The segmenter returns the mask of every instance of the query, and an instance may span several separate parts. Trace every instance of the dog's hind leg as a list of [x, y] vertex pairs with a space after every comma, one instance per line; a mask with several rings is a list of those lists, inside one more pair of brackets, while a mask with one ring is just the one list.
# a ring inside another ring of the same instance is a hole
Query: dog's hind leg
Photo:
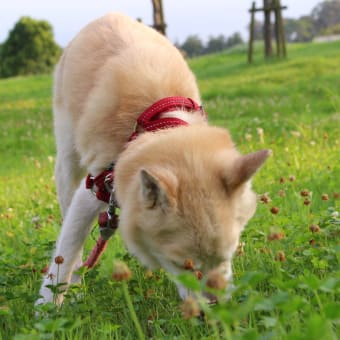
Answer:
[[[62, 303], [63, 297], [62, 290], [66, 289], [71, 280], [71, 276], [76, 264], [79, 260], [81, 256], [84, 243], [91, 229], [92, 222], [96, 216], [104, 207], [105, 203], [96, 199], [96, 197], [86, 188], [83, 180], [74, 194], [72, 201], [63, 223], [61, 233], [57, 242], [56, 250], [50, 266], [49, 271], [45, 278], [40, 291], [41, 298], [36, 302], [39, 304], [49, 302], [54, 302], [58, 304]], [[65, 284], [57, 287], [57, 292], [54, 292], [47, 286], [61, 284]], [[55, 256], [62, 256], [63, 263], [59, 264], [55, 260]]]

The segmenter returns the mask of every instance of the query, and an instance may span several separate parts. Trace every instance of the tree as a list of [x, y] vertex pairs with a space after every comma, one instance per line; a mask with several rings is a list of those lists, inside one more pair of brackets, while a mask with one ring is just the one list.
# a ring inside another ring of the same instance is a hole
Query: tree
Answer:
[[324, 30], [319, 33], [322, 35], [339, 35], [340, 33], [340, 23], [330, 26]]
[[34, 74], [50, 72], [53, 68], [59, 57], [62, 49], [55, 43], [51, 25], [46, 21], [41, 21], [35, 20], [29, 17], [22, 17], [15, 25], [13, 29], [11, 30], [7, 39], [2, 46], [0, 54], [1, 63], [0, 66], [0, 77], [9, 77], [19, 75]]
[[314, 24], [314, 29], [316, 35], [329, 27], [340, 23], [340, 0], [324, 1], [320, 3], [312, 10], [311, 14]]
[[220, 35], [216, 37], [212, 36], [210, 36], [206, 46], [205, 49], [205, 53], [212, 53], [219, 52], [225, 49], [226, 47], [226, 38], [222, 35]]
[[226, 48], [229, 48], [239, 44], [245, 43], [244, 42], [240, 33], [238, 32], [236, 32], [228, 38], [226, 42]]
[[204, 48], [202, 41], [197, 35], [191, 35], [186, 39], [182, 45], [180, 45], [180, 48], [186, 52], [189, 57], [192, 57], [197, 56], [203, 54]]
[[285, 27], [285, 29], [286, 39], [290, 42], [307, 42], [312, 40], [314, 36], [314, 26], [312, 18], [309, 16], [303, 16], [298, 19], [285, 19], [284, 23]]

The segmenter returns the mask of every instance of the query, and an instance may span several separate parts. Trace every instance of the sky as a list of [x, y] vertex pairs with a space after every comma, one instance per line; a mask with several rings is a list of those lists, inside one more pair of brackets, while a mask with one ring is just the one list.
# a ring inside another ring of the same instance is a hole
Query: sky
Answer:
[[[152, 6], [150, 0], [32, 0], [2, 0], [0, 7], [0, 44], [8, 37], [8, 33], [21, 16], [29, 16], [35, 19], [44, 19], [52, 24], [57, 43], [63, 47], [89, 22], [111, 11], [122, 12], [134, 18], [141, 18], [144, 23], [152, 25]], [[167, 35], [171, 41], [181, 43], [190, 35], [198, 34], [205, 41], [211, 36], [222, 34], [227, 37], [239, 31], [244, 39], [248, 39], [247, 27], [251, 18], [248, 10], [251, 6], [252, 0], [213, 0], [207, 1], [199, 0], [163, 0], [165, 19], [168, 26]], [[310, 12], [322, 0], [281, 0], [282, 5], [287, 5], [288, 9], [283, 12], [283, 17], [297, 18]], [[256, 13], [256, 19], [262, 20], [262, 13]], [[257, 6], [262, 6], [262, 0], [256, 0]]]

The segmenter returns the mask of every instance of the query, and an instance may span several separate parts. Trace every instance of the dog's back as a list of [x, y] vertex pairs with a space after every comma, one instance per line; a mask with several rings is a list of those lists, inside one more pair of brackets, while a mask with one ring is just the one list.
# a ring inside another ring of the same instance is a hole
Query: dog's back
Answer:
[[[165, 38], [152, 29], [123, 15], [110, 13], [105, 16], [91, 23], [82, 30], [66, 49], [56, 71], [54, 105], [56, 127], [66, 120], [72, 126], [75, 133], [74, 144], [83, 166], [95, 169], [110, 163], [122, 149], [133, 129], [137, 116], [145, 109], [153, 103], [162, 98], [178, 95], [191, 98], [200, 103], [199, 94], [195, 80], [180, 52]], [[60, 131], [61, 139], [64, 139], [63, 131]]]

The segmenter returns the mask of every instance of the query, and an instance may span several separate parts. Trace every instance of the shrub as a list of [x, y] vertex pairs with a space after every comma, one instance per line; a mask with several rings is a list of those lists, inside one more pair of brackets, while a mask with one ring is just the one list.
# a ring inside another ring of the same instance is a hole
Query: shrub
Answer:
[[39, 20], [35, 20], [29, 17], [22, 17], [15, 25], [13, 29], [11, 30], [7, 39], [2, 45], [0, 51], [1, 62], [0, 65], [0, 78], [9, 77], [19, 75], [46, 73], [51, 71], [60, 55], [61, 49], [54, 40], [52, 27], [47, 21]]

